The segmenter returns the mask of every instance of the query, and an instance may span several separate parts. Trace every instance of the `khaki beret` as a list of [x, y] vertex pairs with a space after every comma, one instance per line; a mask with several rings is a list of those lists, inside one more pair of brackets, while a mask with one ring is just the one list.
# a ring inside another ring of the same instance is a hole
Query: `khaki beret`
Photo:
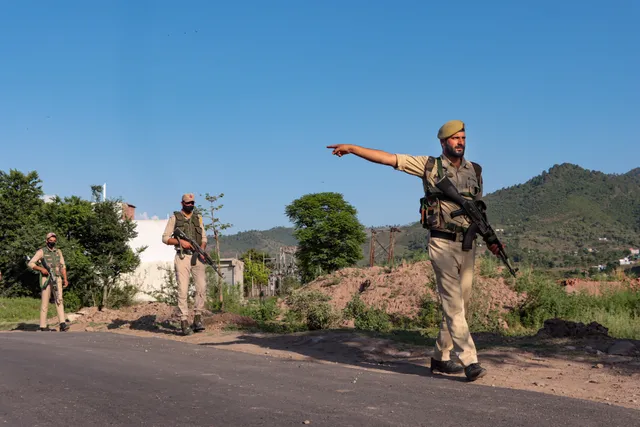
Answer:
[[182, 201], [184, 202], [188, 202], [195, 201], [195, 197], [193, 193], [187, 193], [182, 196]]
[[52, 237], [56, 237], [57, 239], [57, 235], [55, 233], [51, 232], [46, 235], [46, 240], [47, 240]]
[[456, 133], [463, 130], [465, 126], [463, 121], [457, 120], [452, 120], [447, 122], [440, 128], [438, 132], [438, 136], [437, 136], [439, 140], [443, 140], [447, 139]]

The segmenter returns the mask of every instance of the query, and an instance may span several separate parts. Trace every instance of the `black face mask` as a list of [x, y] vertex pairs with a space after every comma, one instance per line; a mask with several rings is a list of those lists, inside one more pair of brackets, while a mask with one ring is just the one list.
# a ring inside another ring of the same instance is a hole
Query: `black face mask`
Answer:
[[49, 249], [53, 249], [55, 247], [56, 243], [54, 242], [47, 242], [47, 247], [48, 245]]
[[190, 213], [194, 210], [195, 206], [191, 205], [192, 206], [186, 205], [184, 205], [183, 208], [184, 211], [188, 213]]

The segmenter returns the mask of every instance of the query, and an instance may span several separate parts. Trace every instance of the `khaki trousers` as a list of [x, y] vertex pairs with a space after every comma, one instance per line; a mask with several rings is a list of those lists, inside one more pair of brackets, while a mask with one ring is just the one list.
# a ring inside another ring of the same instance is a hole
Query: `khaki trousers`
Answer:
[[[51, 289], [52, 283], [46, 289], [42, 290], [41, 295], [40, 323], [40, 327], [43, 328], [47, 327], [47, 322], [49, 302], [51, 295], [52, 290]], [[63, 302], [63, 296], [62, 279], [58, 276], [56, 285], [58, 292], [59, 301], [55, 301], [58, 317], [59, 324], [65, 322], [65, 316]], [[41, 287], [45, 283], [49, 276], [42, 276], [41, 281]]]
[[454, 350], [461, 363], [465, 366], [478, 362], [476, 348], [470, 333], [466, 318], [472, 289], [473, 273], [476, 247], [475, 242], [471, 251], [462, 251], [462, 243], [438, 238], [429, 238], [429, 254], [435, 273], [437, 289], [443, 312], [443, 319], [436, 343], [434, 359], [444, 361], [450, 360], [450, 351]]
[[181, 320], [187, 320], [188, 316], [188, 288], [190, 275], [192, 275], [195, 283], [195, 299], [194, 314], [200, 314], [204, 309], [206, 290], [206, 265], [198, 259], [195, 266], [190, 266], [192, 255], [185, 254], [184, 259], [180, 259], [178, 252], [174, 259], [174, 263], [176, 278], [178, 285], [178, 306]]

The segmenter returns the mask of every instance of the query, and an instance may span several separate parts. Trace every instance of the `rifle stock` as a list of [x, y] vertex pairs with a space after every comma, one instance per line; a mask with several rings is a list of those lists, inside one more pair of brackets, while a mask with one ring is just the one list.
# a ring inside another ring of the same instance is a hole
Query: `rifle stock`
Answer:
[[217, 268], [215, 262], [208, 253], [201, 248], [194, 240], [190, 238], [180, 229], [176, 228], [173, 234], [178, 241], [185, 240], [190, 243], [192, 247], [194, 252], [191, 263], [193, 265], [195, 265], [195, 262], [198, 255], [202, 256], [206, 264], [210, 265], [218, 275], [220, 278], [224, 278]]
[[517, 268], [512, 267], [503, 245], [498, 238], [494, 230], [489, 223], [485, 214], [486, 206], [484, 202], [480, 200], [476, 201], [468, 200], [462, 197], [453, 183], [446, 175], [436, 183], [436, 187], [442, 191], [446, 198], [461, 206], [460, 210], [453, 211], [450, 217], [454, 218], [458, 216], [465, 215], [469, 220], [471, 224], [465, 233], [462, 246], [463, 250], [470, 250], [477, 233], [481, 235], [488, 246], [496, 244], [498, 248], [498, 253], [497, 255], [506, 266], [511, 274], [516, 277]]
[[44, 286], [41, 286], [42, 290], [46, 289], [47, 286], [51, 285], [51, 291], [54, 298], [55, 304], [59, 304], [60, 300], [59, 298], [58, 291], [57, 278], [52, 268], [48, 264], [44, 256], [41, 260], [42, 266], [46, 269], [48, 273], [48, 277], [46, 282]]

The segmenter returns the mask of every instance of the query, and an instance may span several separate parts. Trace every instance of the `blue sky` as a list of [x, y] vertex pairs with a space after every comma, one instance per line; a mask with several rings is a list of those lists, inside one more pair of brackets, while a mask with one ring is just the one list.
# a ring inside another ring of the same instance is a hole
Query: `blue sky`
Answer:
[[224, 193], [222, 219], [235, 225], [227, 233], [286, 225], [285, 206], [305, 193], [339, 191], [358, 211], [359, 219], [367, 226], [410, 223], [418, 219], [419, 179], [352, 156], [331, 157], [327, 144], [351, 143], [398, 153], [440, 155], [436, 132], [446, 120], [461, 119], [467, 123], [467, 158], [483, 164], [486, 192], [523, 182], [556, 164], [567, 162], [609, 173], [623, 173], [640, 165], [640, 150], [634, 128], [639, 122], [640, 8], [638, 1], [521, 1], [458, 2], [329, 0], [311, 2], [275, 0], [223, 2], [112, 1], [103, 3], [74, 1], [0, 2], [0, 132], [2, 143], [0, 170], [39, 171], [46, 194], [90, 196], [90, 185], [107, 183], [107, 194], [136, 204], [138, 213], [163, 218], [178, 207], [181, 193]]

